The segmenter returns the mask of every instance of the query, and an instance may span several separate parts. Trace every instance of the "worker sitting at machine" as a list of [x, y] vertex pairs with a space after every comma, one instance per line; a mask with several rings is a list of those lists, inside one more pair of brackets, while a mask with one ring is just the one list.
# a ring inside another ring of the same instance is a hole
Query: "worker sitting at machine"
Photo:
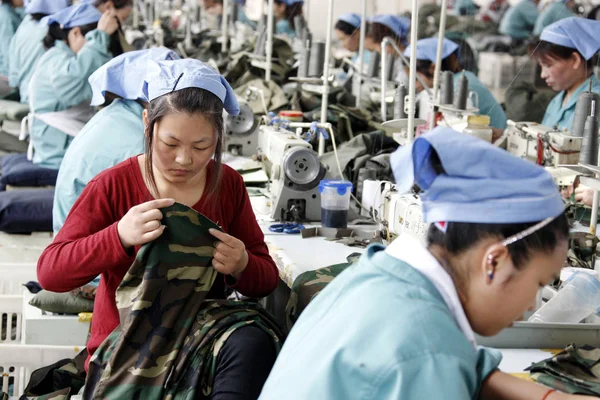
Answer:
[[401, 399], [405, 400], [488, 399], [583, 399], [587, 397], [563, 395], [543, 386], [508, 375], [498, 370], [502, 356], [498, 351], [477, 346], [475, 335], [492, 336], [511, 325], [535, 304], [539, 288], [555, 280], [567, 257], [569, 226], [562, 201], [551, 176], [544, 169], [472, 136], [460, 134], [448, 128], [437, 128], [392, 154], [391, 163], [399, 192], [404, 193], [416, 184], [421, 189], [424, 221], [430, 223], [426, 246], [405, 232], [386, 248], [380, 245], [371, 246], [358, 262], [347, 269], [315, 297], [299, 318], [287, 339], [259, 399]]
[[[205, 9], [209, 15], [217, 16], [219, 20], [217, 22], [220, 27], [222, 22], [223, 8], [223, 0], [203, 0], [203, 2]], [[237, 11], [236, 20], [252, 27], [256, 29], [257, 23], [249, 18], [245, 12], [246, 0], [231, 0], [237, 5]]]
[[[408, 46], [410, 25], [410, 19], [394, 15], [379, 15], [372, 18], [367, 33], [365, 44], [368, 50], [373, 52], [382, 53], [382, 43], [385, 37], [391, 37], [399, 50], [402, 51]], [[396, 56], [392, 76], [395, 81], [407, 85], [408, 77], [403, 67], [404, 66], [400, 59]], [[392, 54], [396, 55], [396, 52], [390, 45], [386, 47], [387, 54]]]
[[[337, 38], [343, 47], [354, 54], [351, 61], [355, 64], [359, 63], [360, 32], [361, 24], [361, 17], [355, 13], [348, 13], [340, 16], [334, 27]], [[371, 55], [370, 51], [365, 51], [364, 60], [365, 66], [369, 62]]]
[[18, 88], [21, 103], [28, 104], [29, 96], [29, 85], [31, 77], [39, 60], [46, 51], [42, 42], [48, 31], [48, 27], [46, 23], [39, 21], [48, 15], [54, 14], [69, 6], [71, 2], [70, 0], [30, 0], [25, 8], [26, 16], [13, 37], [10, 44], [8, 60], [8, 69], [9, 85], [14, 88]]
[[276, 34], [286, 35], [291, 38], [296, 37], [295, 17], [303, 15], [303, 10], [304, 0], [274, 0], [274, 14], [276, 21]]
[[[448, 39], [444, 39], [442, 51], [442, 60], [441, 71], [451, 71], [454, 75], [454, 83], [456, 87], [459, 77], [464, 73], [468, 81], [469, 90], [477, 93], [479, 113], [490, 117], [490, 125], [495, 131], [495, 136], [499, 137], [507, 126], [507, 118], [503, 109], [498, 103], [487, 87], [480, 81], [476, 75], [469, 71], [463, 71], [459, 63], [460, 49], [457, 44]], [[417, 72], [429, 87], [433, 87], [435, 65], [437, 53], [438, 38], [421, 39], [417, 43]], [[410, 57], [410, 45], [405, 51], [405, 56]], [[417, 89], [422, 90], [421, 84], [417, 81]]]
[[458, 15], [468, 16], [472, 16], [478, 14], [479, 7], [471, 0], [455, 0], [453, 7], [454, 12]]
[[0, 79], [5, 83], [0, 83], [0, 98], [8, 93], [8, 86], [6, 80], [8, 77], [9, 47], [11, 39], [15, 33], [22, 20], [22, 16], [18, 9], [24, 6], [24, 0], [2, 0], [0, 3]]
[[539, 36], [545, 28], [553, 23], [565, 18], [573, 16], [572, 10], [575, 5], [574, 0], [554, 0], [546, 4], [545, 4], [537, 19], [534, 29], [533, 34]]
[[504, 35], [510, 36], [515, 44], [520, 44], [531, 36], [539, 14], [537, 6], [541, 0], [521, 0], [519, 3], [509, 8], [502, 18], [499, 29], [500, 33]]

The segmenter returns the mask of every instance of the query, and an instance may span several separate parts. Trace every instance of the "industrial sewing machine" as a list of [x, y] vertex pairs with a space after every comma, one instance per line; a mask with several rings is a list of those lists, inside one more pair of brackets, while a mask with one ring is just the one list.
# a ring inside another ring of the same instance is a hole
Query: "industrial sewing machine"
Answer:
[[234, 155], [241, 156], [250, 157], [257, 154], [259, 124], [260, 120], [256, 118], [250, 106], [246, 103], [240, 103], [240, 112], [237, 116], [227, 115], [225, 123], [224, 150]]
[[257, 153], [270, 180], [270, 195], [271, 217], [276, 220], [287, 221], [321, 221], [321, 201], [318, 186], [320, 181], [324, 179], [327, 171], [320, 161], [317, 154], [312, 148], [310, 144], [291, 131], [275, 126], [261, 126], [258, 135], [258, 146]]

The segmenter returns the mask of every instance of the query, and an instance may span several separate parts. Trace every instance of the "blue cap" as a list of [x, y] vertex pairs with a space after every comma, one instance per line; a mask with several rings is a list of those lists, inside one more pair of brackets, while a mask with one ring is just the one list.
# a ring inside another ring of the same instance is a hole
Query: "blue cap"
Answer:
[[[421, 195], [424, 221], [429, 223], [442, 222], [490, 223], [531, 223], [558, 216], [564, 211], [564, 205], [557, 187], [549, 173], [543, 168], [531, 162], [521, 159], [478, 138], [459, 133], [449, 128], [438, 127], [416, 139], [411, 145], [402, 147], [392, 154], [390, 161], [399, 192], [407, 192], [415, 182], [423, 191]], [[436, 174], [432, 160], [434, 152], [438, 156], [445, 173]]]
[[29, 14], [42, 14], [49, 15], [54, 14], [66, 8], [71, 5], [71, 0], [25, 0], [25, 12]]
[[304, 0], [281, 0], [288, 6], [292, 6], [292, 5], [300, 3], [300, 4], [304, 4]]
[[148, 61], [145, 95], [149, 102], [163, 95], [179, 90], [187, 88], [198, 88], [206, 90], [214, 94], [223, 102], [225, 110], [231, 115], [238, 115], [240, 110], [238, 102], [234, 92], [230, 85], [224, 77], [204, 63], [195, 59], [183, 59], [172, 61]]
[[354, 13], [348, 13], [341, 15], [337, 20], [342, 21], [347, 23], [357, 29], [360, 28], [361, 24], [361, 18], [358, 14]]
[[540, 38], [541, 40], [565, 47], [577, 49], [582, 56], [587, 60], [591, 59], [600, 49], [600, 21], [578, 17], [570, 17], [558, 21], [548, 26], [543, 30]]
[[106, 92], [112, 93], [129, 100], [146, 100], [144, 89], [146, 75], [147, 61], [152, 60], [158, 61], [179, 59], [178, 55], [172, 51], [164, 47], [160, 47], [147, 50], [134, 51], [125, 53], [111, 60], [98, 69], [90, 76], [89, 81], [93, 94], [91, 105], [96, 106], [104, 104]]
[[[427, 60], [436, 63], [438, 40], [437, 38], [425, 38], [417, 41], [416, 56], [417, 60]], [[442, 52], [442, 59], [447, 58], [455, 52], [459, 50], [459, 45], [452, 41], [444, 38]], [[410, 57], [411, 53], [411, 45], [409, 45], [404, 52], [404, 57]]]
[[100, 19], [102, 15], [92, 4], [86, 3], [83, 3], [71, 6], [60, 11], [45, 18], [44, 19], [48, 25], [49, 25], [55, 22], [60, 24], [61, 28], [66, 29], [81, 26], [88, 24], [97, 23]]
[[379, 15], [371, 18], [371, 23], [377, 23], [385, 26], [392, 30], [395, 34], [398, 37], [406, 44], [408, 43], [407, 38], [408, 33], [410, 28], [410, 20], [405, 17], [401, 17], [394, 15]]
[[335, 189], [340, 196], [345, 195], [348, 191], [352, 191], [353, 187], [352, 183], [348, 181], [342, 180], [322, 180], [319, 184], [319, 193], [323, 193], [325, 188], [331, 188]]

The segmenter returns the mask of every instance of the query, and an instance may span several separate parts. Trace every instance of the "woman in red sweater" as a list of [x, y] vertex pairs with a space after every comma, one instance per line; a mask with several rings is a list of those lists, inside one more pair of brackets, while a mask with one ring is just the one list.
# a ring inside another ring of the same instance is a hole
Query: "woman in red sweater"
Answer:
[[[119, 324], [115, 293], [141, 246], [159, 237], [163, 232], [161, 209], [177, 202], [187, 205], [219, 224], [225, 233], [210, 231], [217, 241], [213, 264], [219, 275], [207, 298], [222, 300], [228, 287], [250, 297], [264, 297], [274, 290], [278, 281], [278, 272], [265, 244], [262, 232], [256, 221], [242, 177], [237, 172], [221, 163], [222, 135], [224, 130], [223, 109], [234, 116], [240, 111], [232, 89], [223, 77], [199, 61], [188, 59], [161, 62], [149, 61], [146, 73], [148, 106], [143, 114], [146, 140], [146, 153], [133, 157], [100, 174], [87, 185], [52, 244], [42, 254], [37, 267], [38, 279], [43, 288], [56, 292], [66, 292], [86, 284], [101, 274], [101, 279], [95, 302], [91, 337], [87, 345], [90, 358], [104, 340]], [[219, 360], [211, 399], [256, 399], [275, 359], [275, 352], [270, 338], [260, 329], [249, 326], [238, 330], [228, 339]]]

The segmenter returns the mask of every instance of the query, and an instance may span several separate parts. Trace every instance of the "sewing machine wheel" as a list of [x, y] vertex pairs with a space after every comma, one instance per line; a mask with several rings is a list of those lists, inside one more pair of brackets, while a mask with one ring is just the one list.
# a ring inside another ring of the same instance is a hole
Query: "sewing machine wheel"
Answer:
[[226, 131], [227, 135], [234, 136], [244, 136], [250, 134], [254, 131], [255, 127], [255, 121], [254, 114], [252, 110], [248, 104], [244, 103], [240, 103], [240, 113], [236, 116], [228, 115], [226, 119]]
[[289, 180], [294, 183], [300, 185], [304, 185], [312, 183], [319, 178], [319, 174], [321, 165], [317, 155], [315, 152], [306, 148], [296, 147], [287, 151], [283, 160], [283, 165], [285, 173]]

